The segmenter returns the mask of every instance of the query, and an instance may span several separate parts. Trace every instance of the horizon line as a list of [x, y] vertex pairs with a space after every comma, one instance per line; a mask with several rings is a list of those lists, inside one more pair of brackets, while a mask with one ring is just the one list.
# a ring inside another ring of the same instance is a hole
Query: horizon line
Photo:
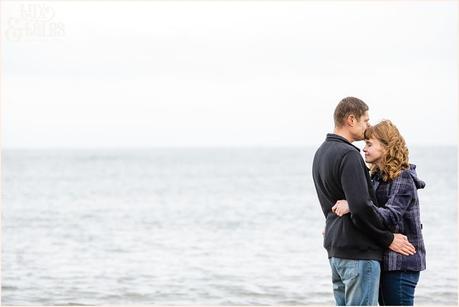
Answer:
[[[220, 149], [243, 148], [318, 148], [321, 143], [316, 144], [288, 144], [284, 145], [262, 144], [257, 144], [249, 145], [245, 144], [223, 145], [174, 145], [130, 146], [131, 145], [123, 146], [1, 146], [1, 150], [116, 150], [155, 149]], [[409, 147], [456, 147], [457, 149], [458, 144], [421, 144], [410, 144]]]

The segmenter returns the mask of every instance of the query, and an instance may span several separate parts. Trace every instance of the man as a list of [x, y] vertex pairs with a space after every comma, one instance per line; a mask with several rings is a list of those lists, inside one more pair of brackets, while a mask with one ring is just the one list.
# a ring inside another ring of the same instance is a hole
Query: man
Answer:
[[[368, 106], [360, 99], [353, 97], [347, 97], [340, 101], [335, 110], [334, 115], [335, 128], [333, 134], [328, 134], [325, 141], [316, 152], [313, 163], [313, 179], [321, 206], [326, 219], [326, 226], [324, 234], [324, 246], [327, 251], [332, 272], [332, 277], [334, 296], [337, 305], [377, 305], [380, 273], [380, 263], [384, 250], [388, 248], [404, 255], [410, 255], [415, 253], [414, 247], [404, 235], [392, 233], [386, 229], [371, 205], [376, 202], [372, 188], [368, 170], [358, 148], [350, 143], [362, 140], [365, 129], [369, 127]], [[342, 217], [338, 216], [332, 212], [332, 208], [339, 199], [347, 199], [351, 214]]]

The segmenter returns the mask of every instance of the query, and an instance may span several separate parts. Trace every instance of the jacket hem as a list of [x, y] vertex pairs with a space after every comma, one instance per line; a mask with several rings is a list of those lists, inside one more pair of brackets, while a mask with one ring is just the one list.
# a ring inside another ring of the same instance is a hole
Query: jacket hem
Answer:
[[328, 258], [334, 257], [339, 258], [345, 259], [360, 260], [372, 260], [383, 261], [383, 250], [374, 250], [370, 249], [364, 250], [360, 249], [342, 248], [334, 248], [326, 248], [328, 254]]

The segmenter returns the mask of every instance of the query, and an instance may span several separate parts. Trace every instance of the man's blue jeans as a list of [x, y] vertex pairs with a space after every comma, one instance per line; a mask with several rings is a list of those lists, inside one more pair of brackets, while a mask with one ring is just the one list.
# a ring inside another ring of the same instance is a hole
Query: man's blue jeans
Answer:
[[404, 305], [409, 306], [413, 306], [414, 302], [414, 298], [415, 288], [419, 280], [420, 272], [406, 271], [389, 271], [381, 273], [379, 304], [382, 305], [401, 306]]
[[379, 261], [373, 260], [356, 260], [337, 258], [333, 257], [328, 259], [332, 270], [332, 276], [333, 288], [336, 305], [341, 306], [347, 306], [351, 305], [355, 306], [360, 305], [377, 305], [378, 301], [378, 293], [381, 269]]

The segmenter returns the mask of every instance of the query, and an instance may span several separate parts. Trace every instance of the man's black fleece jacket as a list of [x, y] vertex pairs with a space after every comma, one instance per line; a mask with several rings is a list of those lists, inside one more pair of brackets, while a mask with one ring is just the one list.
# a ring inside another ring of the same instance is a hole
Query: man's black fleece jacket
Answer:
[[[321, 207], [326, 219], [326, 225], [324, 237], [324, 246], [328, 253], [328, 257], [334, 257], [348, 259], [357, 259], [382, 260], [383, 252], [392, 243], [394, 235], [384, 227], [383, 223], [371, 205], [372, 201], [377, 206], [368, 170], [358, 148], [342, 137], [335, 134], [327, 134], [326, 140], [319, 148], [314, 156], [313, 167], [313, 179]], [[331, 209], [337, 201], [343, 199], [347, 200], [351, 213], [340, 217], [333, 213]]]

